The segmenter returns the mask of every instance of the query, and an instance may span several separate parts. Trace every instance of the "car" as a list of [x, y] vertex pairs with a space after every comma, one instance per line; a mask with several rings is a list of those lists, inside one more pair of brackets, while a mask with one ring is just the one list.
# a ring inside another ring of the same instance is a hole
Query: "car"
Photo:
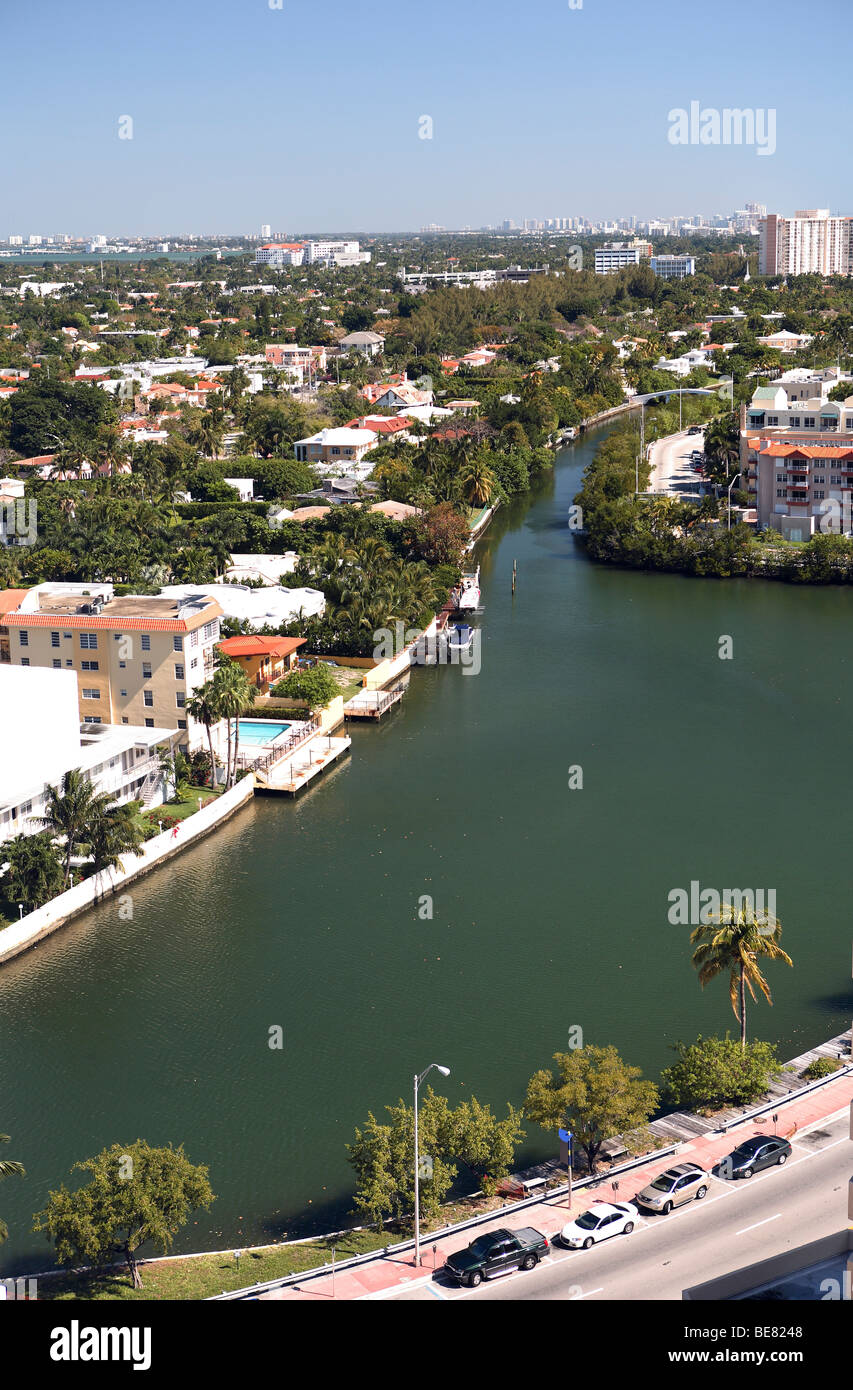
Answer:
[[691, 453], [691, 462], [695, 464], [702, 462], [704, 458], [704, 456], [702, 452], [698, 450], [693, 450]]
[[698, 425], [693, 425], [688, 428], [687, 435], [694, 435], [702, 433], [702, 427]]
[[576, 1219], [563, 1227], [560, 1234], [561, 1243], [571, 1249], [587, 1249], [598, 1242], [619, 1234], [628, 1235], [633, 1231], [638, 1212], [632, 1203], [617, 1203], [595, 1202]]
[[676, 1207], [696, 1199], [701, 1201], [707, 1193], [710, 1180], [704, 1170], [694, 1163], [682, 1163], [664, 1171], [648, 1185], [636, 1194], [635, 1201], [644, 1208], [667, 1215]]
[[714, 1169], [715, 1174], [725, 1179], [750, 1178], [756, 1172], [768, 1167], [784, 1165], [792, 1152], [792, 1145], [784, 1138], [759, 1134], [744, 1140], [733, 1152], [722, 1159]]
[[518, 1269], [526, 1271], [533, 1269], [549, 1250], [548, 1238], [533, 1228], [508, 1229], [501, 1228], [480, 1237], [464, 1249], [449, 1256], [444, 1267], [450, 1277], [471, 1288], [479, 1287], [483, 1279], [512, 1272]]

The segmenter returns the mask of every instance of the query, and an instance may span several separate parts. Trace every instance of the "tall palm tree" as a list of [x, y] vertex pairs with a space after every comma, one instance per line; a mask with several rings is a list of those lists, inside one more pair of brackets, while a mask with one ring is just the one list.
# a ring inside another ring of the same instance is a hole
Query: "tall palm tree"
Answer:
[[96, 792], [92, 784], [79, 769], [72, 769], [66, 772], [60, 789], [51, 786], [47, 787], [46, 815], [37, 818], [40, 824], [54, 835], [65, 839], [64, 886], [68, 884], [71, 871], [71, 862], [75, 849], [82, 843], [88, 841], [90, 831], [97, 819], [109, 809], [112, 799], [109, 794]]
[[[20, 1162], [9, 1160], [0, 1160], [0, 1180], [6, 1177], [16, 1175], [21, 1176], [25, 1176], [25, 1168]], [[8, 1235], [8, 1229], [3, 1221], [0, 1219], [0, 1242], [4, 1241]], [[9, 1136], [4, 1134], [0, 1134], [0, 1144], [9, 1142]]]
[[691, 942], [697, 947], [692, 959], [702, 988], [719, 975], [729, 971], [731, 1007], [741, 1026], [741, 1046], [746, 1047], [746, 991], [756, 1000], [756, 986], [772, 1006], [771, 991], [758, 963], [760, 959], [780, 960], [792, 967], [793, 962], [779, 944], [782, 929], [779, 920], [769, 911], [748, 904], [745, 908], [726, 905], [691, 933]]
[[[236, 775], [239, 746], [239, 718], [255, 700], [257, 691], [240, 667], [235, 662], [225, 661], [216, 671], [213, 682], [220, 714], [227, 722], [227, 740], [228, 744], [226, 782], [226, 791], [233, 785]], [[232, 764], [232, 722], [233, 726], [233, 745], [234, 751]]]
[[213, 747], [212, 728], [221, 718], [217, 692], [213, 681], [209, 680], [196, 689], [195, 693], [187, 702], [187, 710], [190, 718], [203, 725], [207, 733], [210, 761], [210, 782], [212, 789], [216, 784], [216, 764]]
[[471, 458], [466, 467], [462, 480], [462, 491], [467, 502], [473, 506], [482, 507], [488, 504], [496, 489], [497, 483], [496, 476], [483, 457], [479, 455]]

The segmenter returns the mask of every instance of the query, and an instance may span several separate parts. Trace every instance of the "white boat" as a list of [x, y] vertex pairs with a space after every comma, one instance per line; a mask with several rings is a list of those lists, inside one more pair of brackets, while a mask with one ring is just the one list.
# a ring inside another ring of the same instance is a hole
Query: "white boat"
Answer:
[[456, 609], [461, 612], [477, 610], [480, 601], [479, 566], [473, 573], [463, 574], [459, 587], [456, 593]]

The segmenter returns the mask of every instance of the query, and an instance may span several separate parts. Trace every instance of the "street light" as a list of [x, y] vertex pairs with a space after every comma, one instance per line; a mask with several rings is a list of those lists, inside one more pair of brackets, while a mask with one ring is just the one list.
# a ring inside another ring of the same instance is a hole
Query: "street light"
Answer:
[[734, 484], [740, 476], [741, 476], [739, 471], [733, 475], [731, 482], [728, 487], [728, 514], [727, 529], [730, 530], [731, 524], [731, 491]]
[[419, 1075], [415, 1073], [414, 1080], [414, 1185], [415, 1225], [415, 1266], [419, 1267], [421, 1263], [420, 1250], [419, 1188], [419, 1156], [418, 1133], [418, 1097], [420, 1085], [432, 1069], [436, 1069], [445, 1077], [450, 1076], [450, 1069], [439, 1064], [433, 1062]]

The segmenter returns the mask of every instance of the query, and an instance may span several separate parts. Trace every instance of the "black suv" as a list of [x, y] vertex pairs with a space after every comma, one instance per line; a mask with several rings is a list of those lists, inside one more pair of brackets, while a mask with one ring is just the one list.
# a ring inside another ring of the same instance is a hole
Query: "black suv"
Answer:
[[773, 1166], [780, 1166], [785, 1163], [792, 1152], [791, 1144], [784, 1138], [762, 1135], [757, 1135], [743, 1141], [731, 1154], [723, 1158], [714, 1169], [715, 1175], [724, 1178], [751, 1178], [756, 1171]]

